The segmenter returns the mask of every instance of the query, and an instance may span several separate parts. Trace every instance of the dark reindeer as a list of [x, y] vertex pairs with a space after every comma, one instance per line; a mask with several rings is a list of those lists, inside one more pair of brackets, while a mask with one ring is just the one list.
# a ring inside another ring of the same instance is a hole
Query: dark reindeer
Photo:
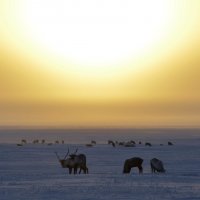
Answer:
[[153, 145], [151, 143], [147, 142], [146, 141], [145, 146], [147, 146], [151, 147]]
[[124, 165], [123, 173], [130, 173], [131, 169], [131, 168], [136, 167], [138, 167], [140, 175], [142, 172], [143, 174], [143, 166], [142, 168], [143, 159], [142, 159], [139, 157], [135, 157], [125, 160]]
[[108, 140], [108, 144], [111, 144], [114, 148], [116, 146], [114, 142], [112, 140]]
[[22, 139], [21, 142], [21, 144], [27, 144], [27, 141], [24, 139]]
[[131, 141], [127, 142], [124, 144], [124, 147], [135, 147], [135, 143], [134, 143]]
[[152, 173], [155, 173], [157, 170], [157, 172], [161, 172], [164, 173], [165, 171], [163, 164], [164, 163], [160, 160], [156, 158], [154, 158], [150, 160], [150, 164]]
[[170, 146], [174, 145], [173, 144], [173, 143], [169, 141], [168, 144]]
[[61, 160], [56, 151], [55, 153], [60, 163], [63, 168], [68, 168], [69, 170], [69, 174], [73, 173], [72, 172], [72, 170], [74, 170], [74, 174], [77, 174], [78, 167], [80, 169], [79, 172], [80, 175], [82, 169], [85, 174], [88, 173], [88, 169], [86, 165], [86, 156], [84, 154], [80, 154], [76, 155], [76, 154], [78, 150], [77, 148], [76, 150], [73, 154], [69, 154], [69, 148], [68, 151], [64, 158], [62, 159]]
[[91, 140], [91, 144], [96, 145], [97, 144], [95, 140]]

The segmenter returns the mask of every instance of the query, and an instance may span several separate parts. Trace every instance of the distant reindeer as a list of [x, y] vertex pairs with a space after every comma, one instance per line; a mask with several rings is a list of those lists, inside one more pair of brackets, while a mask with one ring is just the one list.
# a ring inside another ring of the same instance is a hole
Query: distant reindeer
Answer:
[[128, 143], [127, 141], [124, 145], [124, 147], [135, 147], [135, 143], [134, 143], [130, 141]]
[[172, 142], [168, 142], [168, 145], [171, 146], [174, 144]]
[[76, 151], [72, 154], [69, 155], [69, 148], [68, 151], [64, 158], [62, 159], [61, 160], [56, 151], [55, 153], [60, 163], [63, 168], [68, 168], [69, 170], [69, 174], [73, 173], [72, 172], [72, 170], [74, 170], [74, 174], [77, 174], [78, 167], [80, 169], [79, 172], [80, 175], [82, 169], [85, 174], [88, 173], [88, 169], [86, 165], [86, 156], [84, 154], [80, 154], [76, 155], [76, 154], [78, 150], [77, 148]]
[[37, 139], [35, 140], [33, 140], [33, 144], [38, 144], [39, 142], [39, 140]]
[[41, 142], [43, 144], [45, 144], [45, 139], [42, 139]]
[[124, 164], [123, 173], [130, 173], [131, 169], [131, 168], [136, 167], [140, 170], [139, 171], [140, 174], [143, 173], [143, 166], [142, 168], [143, 159], [139, 157], [135, 157], [125, 160]]
[[147, 142], [146, 141], [145, 146], [150, 146], [151, 148], [152, 144], [148, 142]]
[[114, 142], [112, 140], [108, 140], [108, 144], [112, 144]]
[[119, 142], [119, 146], [124, 146], [125, 142]]
[[164, 163], [160, 160], [156, 158], [154, 158], [150, 160], [150, 164], [152, 173], [155, 173], [157, 170], [157, 172], [161, 172], [164, 173], [165, 171], [163, 164]]
[[27, 141], [24, 139], [22, 139], [21, 142], [23, 144], [27, 144]]
[[61, 143], [64, 144], [64, 140], [62, 140]]
[[136, 144], [136, 142], [132, 140], [131, 139], [130, 143], [135, 144]]
[[112, 140], [108, 140], [108, 144], [111, 144], [114, 148], [116, 146], [114, 142]]
[[55, 144], [59, 144], [59, 141], [57, 140], [56, 139]]
[[91, 143], [91, 144], [96, 145], [96, 141], [92, 140]]
[[89, 144], [91, 143], [84, 145], [87, 147], [93, 147], [93, 144]]

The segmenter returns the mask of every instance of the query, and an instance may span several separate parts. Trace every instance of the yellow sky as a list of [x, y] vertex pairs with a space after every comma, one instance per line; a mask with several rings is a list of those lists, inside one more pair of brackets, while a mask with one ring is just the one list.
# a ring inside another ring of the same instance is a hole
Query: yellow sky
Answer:
[[40, 126], [93, 127], [177, 127], [199, 127], [200, 121], [200, 0], [143, 0], [139, 1], [129, 0], [87, 0], [83, 1], [79, 0], [0, 0], [0, 126]]

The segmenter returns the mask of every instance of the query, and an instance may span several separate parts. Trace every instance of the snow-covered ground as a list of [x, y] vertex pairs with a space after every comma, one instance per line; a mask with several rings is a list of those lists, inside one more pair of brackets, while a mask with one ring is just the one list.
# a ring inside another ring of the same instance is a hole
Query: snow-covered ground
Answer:
[[[15, 199], [20, 200], [54, 200], [61, 199], [78, 200], [82, 199], [87, 200], [109, 200], [113, 199], [118, 200], [128, 199], [155, 200], [175, 199], [186, 200], [200, 200], [200, 135], [195, 133], [193, 136], [188, 133], [187, 137], [176, 137], [171, 134], [170, 138], [174, 145], [170, 146], [166, 145], [168, 141], [165, 135], [158, 140], [159, 136], [154, 136], [144, 135], [140, 138], [144, 143], [147, 139], [154, 145], [151, 147], [147, 147], [142, 144], [135, 147], [119, 147], [114, 148], [101, 141], [98, 145], [98, 136], [96, 137], [97, 145], [91, 148], [86, 147], [84, 144], [58, 144], [50, 146], [39, 144], [27, 144], [21, 147], [14, 144], [0, 144], [0, 200], [11, 200]], [[79, 153], [83, 153], [87, 155], [87, 163], [89, 170], [89, 174], [68, 175], [68, 170], [61, 168], [54, 153], [56, 150], [62, 158], [69, 148], [72, 153], [77, 147]], [[143, 165], [144, 169], [143, 175], [138, 175], [138, 169], [133, 168], [130, 174], [122, 174], [123, 166], [125, 159], [129, 158], [138, 156], [144, 159]], [[152, 157], [160, 158], [163, 162], [166, 170], [166, 174], [151, 174], [149, 162]], [[113, 139], [110, 134], [107, 138]], [[161, 142], [165, 146], [159, 146]], [[121, 137], [120, 134], [114, 139]], [[126, 140], [126, 135], [122, 137]], [[135, 139], [133, 134], [132, 138]]]

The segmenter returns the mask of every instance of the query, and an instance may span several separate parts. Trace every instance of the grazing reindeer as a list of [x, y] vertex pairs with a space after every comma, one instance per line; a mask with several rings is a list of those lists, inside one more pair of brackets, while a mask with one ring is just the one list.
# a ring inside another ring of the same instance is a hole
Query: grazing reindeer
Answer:
[[33, 144], [38, 144], [39, 142], [39, 140], [37, 139], [35, 140], [33, 140]]
[[111, 144], [114, 148], [116, 146], [114, 142], [112, 140], [108, 140], [108, 144]]
[[27, 141], [24, 139], [22, 139], [21, 142], [23, 144], [27, 144]]
[[170, 146], [174, 145], [173, 144], [173, 143], [169, 141], [168, 144]]
[[163, 164], [164, 163], [160, 160], [156, 158], [153, 158], [153, 160], [152, 158], [150, 162], [152, 173], [155, 173], [157, 170], [157, 172], [161, 172], [164, 173], [165, 171]]
[[136, 167], [138, 167], [140, 175], [142, 172], [143, 174], [143, 166], [142, 168], [143, 159], [139, 157], [135, 157], [125, 160], [124, 165], [123, 173], [130, 173], [131, 169], [131, 168]]
[[77, 174], [77, 169], [80, 168], [79, 173], [80, 175], [82, 169], [86, 175], [87, 172], [88, 174], [88, 169], [86, 165], [86, 156], [84, 154], [80, 154], [76, 155], [76, 154], [78, 150], [77, 148], [76, 151], [72, 154], [69, 155], [69, 148], [68, 151], [64, 158], [65, 159], [60, 159], [60, 158], [57, 153], [56, 151], [55, 153], [60, 163], [63, 168], [68, 168], [69, 170], [69, 174], [73, 173], [72, 172], [72, 170], [74, 170], [74, 174]]
[[84, 145], [87, 147], [93, 147], [93, 144], [89, 144], [91, 143]]
[[135, 143], [134, 143], [131, 141], [127, 142], [124, 144], [124, 147], [135, 147]]
[[145, 146], [150, 146], [151, 148], [152, 144], [148, 142], [147, 142], [146, 141]]
[[91, 144], [96, 145], [97, 144], [96, 141], [92, 140], [91, 143]]
[[130, 143], [135, 144], [136, 144], [136, 142], [132, 140], [131, 139]]

